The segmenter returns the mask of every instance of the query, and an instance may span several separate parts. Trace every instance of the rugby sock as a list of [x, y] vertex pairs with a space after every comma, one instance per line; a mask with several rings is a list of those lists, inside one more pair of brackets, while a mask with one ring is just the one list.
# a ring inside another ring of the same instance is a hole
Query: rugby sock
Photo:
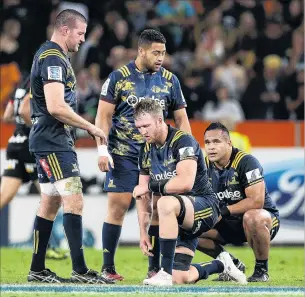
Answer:
[[160, 244], [161, 260], [161, 269], [162, 267], [166, 273], [172, 274], [173, 264], [177, 239], [165, 239], [160, 237], [159, 240]]
[[211, 274], [220, 273], [224, 271], [224, 264], [219, 260], [212, 260], [214, 261], [201, 263], [195, 264], [190, 264], [193, 266], [198, 270], [199, 276], [198, 280], [205, 279], [207, 279]]
[[263, 269], [267, 271], [268, 271], [268, 259], [264, 260], [260, 260], [256, 259], [255, 270], [259, 270]]
[[102, 232], [103, 255], [103, 265], [102, 269], [112, 266], [114, 266], [114, 257], [115, 253], [118, 243], [121, 232], [122, 226], [118, 225], [111, 224], [106, 222], [104, 222]]
[[82, 274], [87, 273], [88, 269], [85, 262], [82, 243], [83, 236], [82, 223], [82, 216], [70, 213], [65, 213], [63, 216], [63, 224], [66, 236], [68, 241], [72, 263], [73, 270], [78, 273]]
[[151, 252], [153, 253], [153, 256], [149, 256], [149, 271], [153, 270], [154, 269], [159, 269], [160, 267], [160, 252], [159, 233], [159, 226], [157, 225], [151, 225], [149, 229], [148, 233], [150, 237], [151, 245], [152, 243], [153, 248]]
[[33, 257], [32, 255], [31, 271], [39, 272], [45, 269], [45, 259], [46, 251], [51, 233], [53, 225], [53, 221], [52, 221], [36, 216], [34, 224], [34, 245], [33, 243], [34, 248]]

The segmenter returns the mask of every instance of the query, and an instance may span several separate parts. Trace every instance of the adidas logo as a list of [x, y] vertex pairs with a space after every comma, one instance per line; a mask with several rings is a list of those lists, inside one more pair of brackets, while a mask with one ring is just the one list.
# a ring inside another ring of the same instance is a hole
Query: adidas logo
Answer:
[[106, 249], [103, 249], [103, 252], [106, 253], [110, 253], [108, 249], [104, 248]]

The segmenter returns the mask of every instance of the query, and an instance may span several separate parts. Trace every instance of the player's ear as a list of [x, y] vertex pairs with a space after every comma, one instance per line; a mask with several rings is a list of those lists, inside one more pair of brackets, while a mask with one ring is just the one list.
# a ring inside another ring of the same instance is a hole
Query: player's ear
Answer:
[[145, 49], [143, 47], [139, 47], [138, 49], [138, 53], [140, 57], [143, 57], [145, 54]]
[[69, 32], [69, 27], [65, 25], [66, 26], [62, 26], [61, 31], [62, 29], [62, 34], [65, 36], [67, 36]]

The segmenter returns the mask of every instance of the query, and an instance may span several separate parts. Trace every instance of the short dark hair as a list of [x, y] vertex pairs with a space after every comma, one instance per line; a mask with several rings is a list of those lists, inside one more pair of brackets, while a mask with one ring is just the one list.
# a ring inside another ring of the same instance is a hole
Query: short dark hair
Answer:
[[56, 29], [60, 28], [60, 27], [65, 25], [69, 27], [69, 28], [73, 28], [75, 26], [75, 22], [76, 20], [77, 19], [86, 23], [87, 23], [87, 19], [80, 13], [77, 11], [73, 9], [65, 9], [58, 14], [56, 18], [55, 23], [54, 25]]
[[159, 31], [152, 29], [145, 29], [141, 34], [138, 41], [138, 47], [143, 46], [151, 45], [153, 42], [158, 43], [166, 44], [166, 40], [163, 34]]
[[134, 113], [134, 119], [137, 119], [141, 115], [146, 113], [155, 116], [162, 116], [163, 118], [163, 110], [161, 106], [158, 102], [157, 100], [149, 99], [143, 99], [135, 106]]
[[228, 135], [229, 138], [230, 136], [229, 131], [226, 126], [225, 127], [222, 123], [218, 122], [214, 122], [210, 124], [206, 129], [204, 133], [204, 135], [205, 135], [207, 131], [216, 130], [220, 130]]

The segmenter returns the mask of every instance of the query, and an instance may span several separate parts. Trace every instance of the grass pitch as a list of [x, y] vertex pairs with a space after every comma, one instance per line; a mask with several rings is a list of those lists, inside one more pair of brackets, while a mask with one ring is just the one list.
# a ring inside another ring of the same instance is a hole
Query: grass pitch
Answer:
[[[275, 292], [259, 292], [259, 287], [273, 288], [287, 286], [297, 288], [304, 288], [304, 249], [301, 247], [272, 247], [269, 259], [269, 267], [270, 281], [266, 283], [249, 283], [250, 291], [230, 292], [225, 293], [220, 290], [226, 287], [236, 287], [237, 285], [232, 282], [227, 283], [213, 281], [217, 276], [212, 276], [207, 280], [198, 282], [195, 286], [198, 286], [211, 288], [211, 292], [200, 293], [210, 297], [229, 296], [256, 296], [260, 295], [267, 296], [301, 296], [305, 293], [296, 292], [291, 295], [287, 294], [278, 294]], [[31, 260], [32, 252], [31, 250], [4, 248], [0, 250], [1, 262], [1, 285], [23, 285], [27, 284], [26, 279]], [[136, 285], [141, 285], [143, 279], [147, 271], [147, 258], [143, 256], [139, 248], [135, 247], [119, 247], [116, 257], [116, 270], [126, 278], [118, 285], [129, 286], [137, 289]], [[249, 277], [253, 272], [255, 261], [252, 250], [247, 247], [238, 248], [229, 246], [228, 250], [245, 263], [247, 267], [246, 273]], [[71, 261], [68, 259], [61, 261], [47, 260], [46, 266], [62, 277], [69, 277], [71, 272]], [[98, 271], [100, 270], [102, 258], [101, 250], [85, 249], [85, 256], [89, 267]], [[55, 296], [54, 292], [8, 292], [1, 287], [1, 296], [7, 297], [20, 296], [33, 296], [37, 297], [44, 296]], [[108, 292], [103, 294], [96, 292], [87, 293], [85, 292], [80, 293], [68, 292], [64, 293], [58, 292], [55, 295], [59, 297], [66, 296], [122, 296], [123, 293]], [[141, 292], [137, 291], [133, 292], [126, 291], [127, 296], [143, 296], [147, 297], [156, 296], [184, 296], [188, 293], [181, 294], [178, 292], [174, 294], [162, 292]], [[197, 252], [193, 262], [197, 262], [210, 261], [209, 257]], [[198, 294], [192, 296], [198, 296]]]

